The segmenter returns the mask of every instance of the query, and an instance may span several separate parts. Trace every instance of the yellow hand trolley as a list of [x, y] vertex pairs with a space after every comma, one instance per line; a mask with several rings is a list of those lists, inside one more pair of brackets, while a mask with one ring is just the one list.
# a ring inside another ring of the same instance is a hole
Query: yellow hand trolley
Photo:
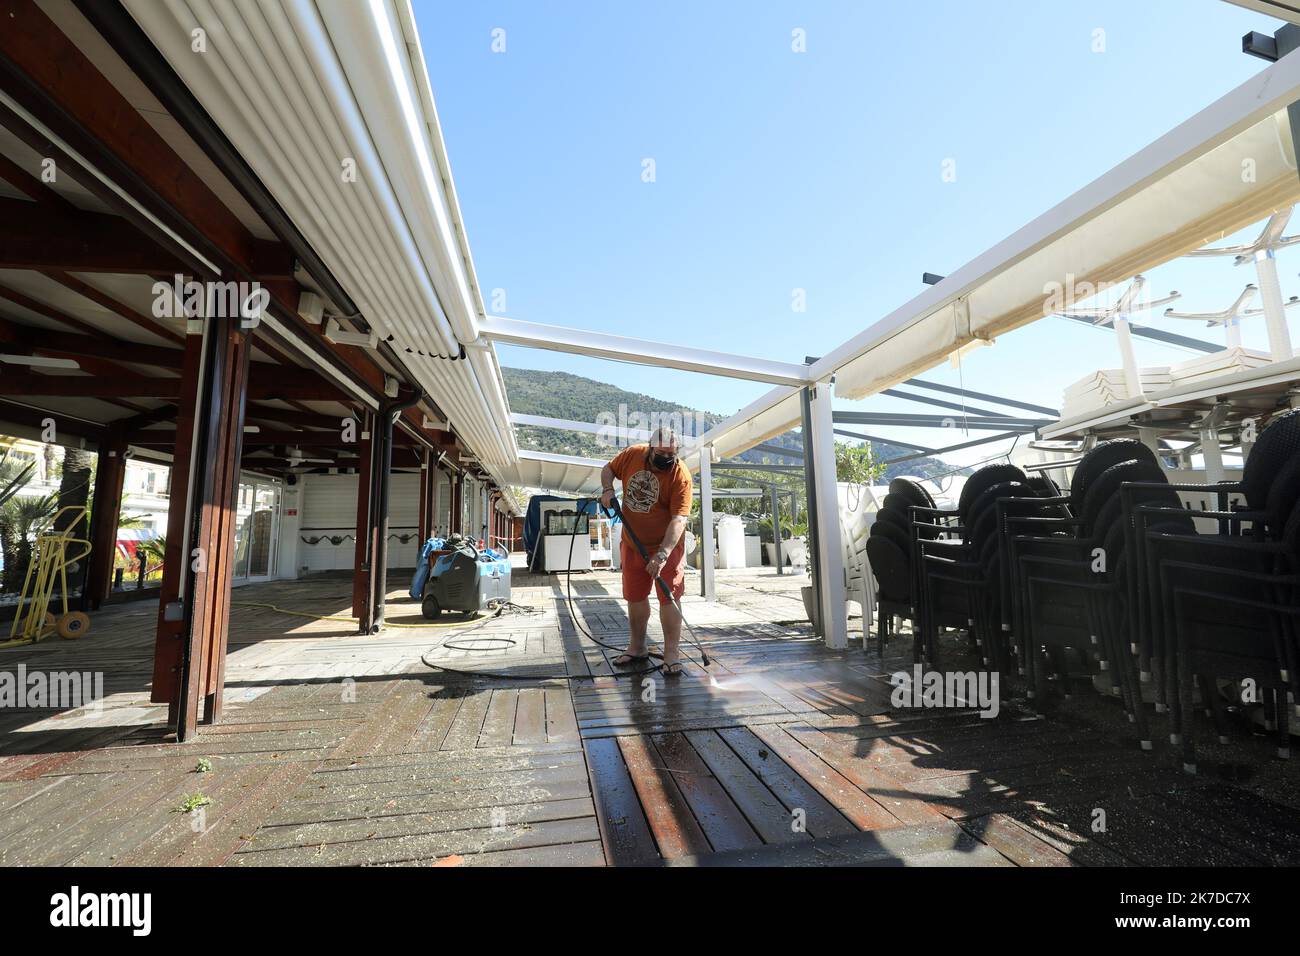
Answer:
[[[90, 628], [90, 617], [82, 611], [69, 611], [67, 568], [89, 556], [93, 546], [89, 540], [73, 536], [72, 530], [85, 521], [88, 510], [85, 506], [67, 506], [59, 510], [38, 527], [34, 548], [10, 634], [10, 640], [36, 642], [54, 633], [65, 639], [75, 639], [84, 635]], [[50, 615], [50, 604], [56, 584], [61, 586], [62, 613], [55, 616]], [[62, 524], [66, 530], [61, 531], [51, 530]]]

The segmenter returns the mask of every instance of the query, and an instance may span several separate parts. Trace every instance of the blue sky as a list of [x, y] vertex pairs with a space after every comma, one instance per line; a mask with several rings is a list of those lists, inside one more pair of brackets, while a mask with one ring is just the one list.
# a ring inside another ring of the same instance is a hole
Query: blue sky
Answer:
[[[1239, 52], [1242, 33], [1275, 30], [1280, 23], [1215, 0], [1032, 0], [780, 3], [454, 2], [415, 0], [416, 14], [484, 297], [501, 288], [511, 318], [586, 328], [792, 361], [828, 350], [917, 294], [922, 271], [952, 271], [1266, 66]], [[966, 358], [960, 373], [944, 365], [926, 378], [1058, 407], [1062, 387], [1097, 368], [1119, 365], [1111, 335], [1046, 319]], [[572, 372], [727, 415], [767, 390], [765, 385], [503, 346], [503, 364]], [[1149, 273], [1155, 295], [1177, 287], [1189, 312], [1225, 308], [1254, 274], [1225, 260], [1182, 260]], [[1279, 254], [1284, 295], [1300, 294], [1300, 253]], [[926, 411], [925, 407], [878, 397], [844, 408]], [[1142, 362], [1163, 365], [1189, 356], [1158, 346], [1139, 350]], [[1190, 323], [1158, 324], [1221, 342], [1223, 332]], [[791, 310], [794, 289], [806, 290], [807, 312]], [[805, 31], [807, 52], [790, 49], [795, 28]], [[935, 436], [896, 430], [887, 434], [924, 443]], [[504, 30], [505, 53], [493, 53], [493, 30]], [[956, 182], [943, 182], [943, 163], [955, 161]], [[655, 162], [655, 182], [641, 178], [645, 158]], [[1098, 29], [1104, 30], [1105, 52], [1092, 52]], [[1247, 345], [1263, 339], [1247, 326]]]

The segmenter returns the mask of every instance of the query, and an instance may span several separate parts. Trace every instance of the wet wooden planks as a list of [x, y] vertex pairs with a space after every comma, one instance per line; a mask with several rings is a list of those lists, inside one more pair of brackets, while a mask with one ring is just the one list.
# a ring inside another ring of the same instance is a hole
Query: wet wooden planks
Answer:
[[[598, 738], [583, 741], [609, 863], [631, 864], [753, 849], [769, 844], [805, 841], [905, 825], [900, 819], [776, 725]], [[943, 820], [935, 813], [930, 822]]]
[[231, 860], [231, 865], [370, 865], [436, 861], [444, 857], [523, 851], [595, 842], [600, 838], [581, 753], [576, 744], [486, 748], [325, 762], [274, 812]]
[[[525, 620], [489, 620], [479, 633], [511, 637], [509, 652], [446, 649], [449, 666], [504, 668], [512, 675], [571, 673], [582, 681], [485, 680], [419, 666], [419, 655], [454, 632], [399, 631], [362, 639], [336, 623], [288, 620], [265, 610], [236, 609], [249, 627], [235, 644], [225, 720], [185, 747], [161, 743], [139, 703], [147, 688], [125, 693], [114, 718], [12, 714], [0, 726], [0, 863], [387, 865], [1070, 865], [1300, 863], [1300, 831], [1293, 808], [1231, 783], [1185, 776], [1104, 729], [1065, 715], [1026, 720], [1012, 708], [993, 721], [966, 710], [889, 710], [887, 667], [858, 651], [831, 652], [803, 631], [759, 621], [765, 595], [746, 587], [740, 609], [687, 602], [717, 662], [707, 675], [694, 663], [681, 679], [615, 679], [609, 653], [580, 637], [551, 588], [531, 588], [525, 601], [542, 609]], [[605, 640], [621, 645], [624, 622], [604, 574], [574, 582], [577, 614]], [[148, 658], [110, 626], [101, 659], [121, 655], [124, 675]], [[306, 608], [321, 584], [297, 582], [271, 601]], [[175, 812], [183, 799], [200, 792], [212, 801], [201, 817]], [[211, 760], [211, 773], [193, 772], [199, 755]], [[1098, 808], [1107, 814], [1104, 830], [1093, 829]]]
[[[910, 714], [824, 729], [796, 721], [704, 730], [583, 739], [608, 863], [616, 865], [660, 862], [743, 865], [1007, 865], [1027, 866], [1293, 863], [1300, 858], [1300, 828], [1286, 808], [1235, 786], [1205, 783], [1153, 765], [1148, 755], [1065, 724], [1034, 720], [972, 721], [966, 713], [939, 716]], [[1102, 830], [1096, 828], [1098, 808], [1106, 812]], [[826, 849], [798, 849], [800, 843]]]

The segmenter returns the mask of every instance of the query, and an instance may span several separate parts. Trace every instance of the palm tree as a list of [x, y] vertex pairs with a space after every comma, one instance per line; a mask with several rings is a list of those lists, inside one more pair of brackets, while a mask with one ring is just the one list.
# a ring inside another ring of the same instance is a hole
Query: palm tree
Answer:
[[19, 459], [10, 456], [11, 449], [7, 448], [0, 452], [0, 506], [14, 496], [27, 482], [36, 468], [36, 464], [34, 460], [25, 464]]
[[11, 496], [0, 505], [0, 546], [3, 550], [3, 572], [0, 578], [4, 591], [16, 594], [21, 591], [32, 557], [36, 529], [43, 525], [55, 512], [58, 500], [54, 494], [40, 497], [23, 497]]
[[[60, 484], [57, 494], [57, 508], [61, 510], [70, 506], [84, 507], [88, 506], [96, 458], [94, 453], [77, 448], [65, 447]], [[71, 530], [74, 537], [88, 538], [85, 515], [76, 518], [77, 512], [70, 512], [55, 530]]]
[[[23, 550], [20, 543], [18, 530], [24, 519], [19, 512], [17, 495], [30, 479], [36, 468], [35, 460], [26, 463], [10, 454], [11, 449], [7, 448], [0, 452], [0, 567], [4, 568], [0, 574], [0, 587], [8, 591], [10, 579], [17, 577], [21, 588], [21, 577], [26, 574], [26, 563], [22, 557]], [[30, 544], [26, 549], [30, 553]]]
[[153, 539], [139, 542], [136, 549], [136, 554], [139, 565], [139, 580], [138, 587], [143, 588], [149, 575], [161, 569], [165, 560], [166, 546], [166, 536], [160, 536]]

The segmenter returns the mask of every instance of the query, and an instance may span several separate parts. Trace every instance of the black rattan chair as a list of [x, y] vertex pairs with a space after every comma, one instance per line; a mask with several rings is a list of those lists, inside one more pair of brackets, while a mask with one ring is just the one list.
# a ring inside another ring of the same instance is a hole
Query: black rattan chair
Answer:
[[1173, 631], [1177, 666], [1178, 708], [1184, 769], [1195, 774], [1197, 767], [1192, 681], [1199, 677], [1222, 744], [1228, 742], [1224, 710], [1215, 678], [1249, 681], [1254, 701], [1267, 707], [1265, 726], [1277, 732], [1277, 756], [1286, 760], [1290, 755], [1288, 691], [1293, 688], [1286, 672], [1294, 667], [1300, 623], [1300, 506], [1297, 502], [1276, 540], [1218, 539], [1203, 546], [1220, 556], [1215, 566], [1169, 559], [1160, 561], [1161, 591]]
[[[1142, 665], [1155, 675], [1157, 708], [1167, 702], [1171, 712], [1171, 743], [1180, 744], [1183, 709], [1177, 701], [1178, 676], [1175, 638], [1172, 632], [1172, 608], [1160, 576], [1160, 562], [1258, 572], [1261, 559], [1242, 543], [1278, 542], [1300, 496], [1300, 410], [1289, 410], [1274, 418], [1262, 431], [1247, 459], [1241, 481], [1213, 484], [1182, 483], [1166, 486], [1176, 491], [1214, 494], [1218, 500], [1218, 510], [1189, 512], [1179, 504], [1163, 506], [1137, 500], [1146, 490], [1142, 484], [1127, 486], [1120, 491], [1132, 548], [1142, 570], [1132, 581], [1131, 628]], [[1288, 643], [1281, 673], [1294, 692], [1300, 689], [1296, 650]], [[1168, 523], [1179, 518], [1186, 523], [1191, 515], [1216, 522], [1217, 534], [1198, 534], [1191, 523], [1172, 529]], [[1207, 706], [1217, 708], [1221, 702], [1213, 689], [1212, 675], [1199, 676]]]
[[1164, 473], [1150, 460], [1134, 459], [1113, 464], [1100, 473], [1092, 471], [1075, 526], [1077, 534], [1035, 539], [1015, 538], [1013, 544], [1025, 586], [1023, 619], [1028, 650], [1028, 668], [1037, 696], [1043, 697], [1048, 681], [1041, 650], [1055, 651], [1053, 665], [1061, 685], [1068, 682], [1068, 665], [1063, 661], [1070, 651], [1094, 661], [1101, 672], [1110, 672], [1112, 689], [1118, 689], [1131, 722], [1135, 724], [1142, 749], [1152, 748], [1141, 692], [1136, 660], [1129, 650], [1127, 604], [1134, 567], [1128, 549], [1119, 490], [1127, 482], [1149, 483], [1146, 500], [1166, 505], [1177, 502], [1177, 496], [1164, 485]]
[[910, 509], [917, 615], [914, 633], [914, 659], [937, 663], [937, 639], [940, 627], [948, 627], [967, 630], [988, 666], [1004, 667], [1006, 656], [1002, 647], [1000, 629], [993, 623], [998, 614], [1000, 591], [996, 586], [996, 548], [987, 545], [996, 532], [996, 516], [986, 519], [999, 497], [1034, 497], [1034, 492], [1025, 482], [1025, 475], [1017, 466], [996, 463], [977, 470], [963, 485], [956, 510], [944, 510], [914, 506]]

